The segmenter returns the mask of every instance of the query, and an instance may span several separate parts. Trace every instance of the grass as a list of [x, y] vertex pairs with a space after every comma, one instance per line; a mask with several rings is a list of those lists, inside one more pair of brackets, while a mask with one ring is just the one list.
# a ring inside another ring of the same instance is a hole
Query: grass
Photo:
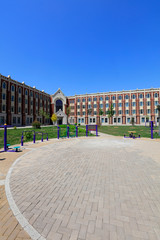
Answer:
[[[140, 134], [141, 137], [150, 138], [151, 138], [151, 132], [150, 128], [143, 126], [100, 126], [98, 129], [98, 131], [104, 133], [116, 136], [124, 136], [125, 133], [126, 136], [130, 136], [129, 135], [128, 131], [136, 131], [135, 136], [138, 136]], [[153, 137], [156, 138], [160, 138], [158, 135], [158, 133], [154, 132]], [[153, 128], [156, 130], [158, 130], [158, 127]]]
[[[41, 129], [35, 129], [31, 127], [32, 128], [24, 128], [18, 129], [20, 128], [14, 129], [7, 129], [7, 143], [12, 144], [10, 145], [20, 144], [21, 142], [22, 131], [29, 131], [34, 130], [35, 132], [39, 132], [48, 133], [48, 137], [49, 139], [53, 138], [57, 138], [57, 127], [55, 126], [51, 126], [47, 127], [41, 127]], [[3, 148], [4, 144], [3, 140], [4, 136], [4, 131], [2, 130], [0, 130], [0, 148]], [[86, 134], [85, 129], [78, 129], [78, 136], [85, 136]], [[75, 126], [70, 125], [71, 133], [72, 136], [75, 136]], [[62, 129], [62, 137], [66, 135], [66, 126], [63, 125], [61, 129]], [[24, 142], [33, 141], [33, 133], [31, 133], [31, 137], [29, 140], [25, 140], [25, 136], [24, 138]], [[36, 134], [36, 140], [41, 140], [41, 134]], [[44, 135], [44, 140], [46, 139], [46, 135]]]

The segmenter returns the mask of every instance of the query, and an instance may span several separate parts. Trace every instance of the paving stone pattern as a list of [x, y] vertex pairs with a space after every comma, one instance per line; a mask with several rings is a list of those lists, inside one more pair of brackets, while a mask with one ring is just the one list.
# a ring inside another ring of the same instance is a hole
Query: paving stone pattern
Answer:
[[49, 240], [137, 240], [148, 239], [155, 240], [160, 239], [160, 162], [154, 160], [152, 156], [146, 155], [146, 148], [155, 148], [159, 157], [160, 153], [160, 143], [145, 142], [141, 140], [134, 140], [118, 138], [100, 137], [99, 138], [77, 139], [66, 140], [42, 147], [26, 155], [21, 157], [21, 161], [14, 167], [11, 177], [10, 182], [11, 191], [16, 204], [23, 215], [34, 228], [44, 237]]

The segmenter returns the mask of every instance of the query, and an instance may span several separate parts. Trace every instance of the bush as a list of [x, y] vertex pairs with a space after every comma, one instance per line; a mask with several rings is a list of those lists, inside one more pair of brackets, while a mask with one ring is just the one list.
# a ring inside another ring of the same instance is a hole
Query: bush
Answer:
[[14, 126], [14, 130], [18, 129], [16, 128], [18, 127]]
[[40, 129], [41, 127], [41, 123], [39, 121], [35, 120], [32, 124], [32, 127], [35, 128]]
[[25, 132], [24, 136], [24, 140], [27, 141], [32, 140], [33, 139], [33, 135], [32, 132]]

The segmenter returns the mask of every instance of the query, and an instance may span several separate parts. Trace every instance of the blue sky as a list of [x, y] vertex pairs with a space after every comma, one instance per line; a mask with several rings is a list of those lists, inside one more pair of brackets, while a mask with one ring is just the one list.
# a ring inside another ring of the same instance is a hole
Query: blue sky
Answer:
[[52, 94], [60, 87], [65, 95], [110, 91], [148, 88], [153, 87], [160, 87], [160, 0], [151, 0], [95, 0], [13, 0], [1, 1], [0, 2], [1, 15], [0, 26], [1, 31], [0, 38], [0, 73], [4, 75], [10, 75], [14, 79], [40, 89]]

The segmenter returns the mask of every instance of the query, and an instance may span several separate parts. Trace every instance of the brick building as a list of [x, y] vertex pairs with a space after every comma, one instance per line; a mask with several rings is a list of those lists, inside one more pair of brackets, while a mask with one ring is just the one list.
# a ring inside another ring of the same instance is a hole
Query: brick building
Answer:
[[[109, 92], [90, 94], [84, 94], [66, 97], [59, 88], [52, 96], [42, 91], [38, 90], [34, 87], [31, 87], [23, 83], [18, 82], [14, 80], [9, 76], [7, 77], [0, 75], [0, 124], [6, 123], [18, 126], [25, 125], [31, 125], [35, 119], [39, 120], [43, 124], [50, 124], [50, 119], [46, 119], [40, 115], [40, 111], [42, 108], [44, 112], [50, 116], [55, 112], [57, 116], [57, 124], [67, 124], [67, 119], [70, 124], [78, 123], [83, 124], [97, 124], [101, 123], [103, 125], [114, 124], [112, 125], [130, 124], [132, 118], [134, 118], [135, 123], [138, 125], [145, 125], [145, 121], [152, 120], [158, 122], [159, 120], [158, 116], [157, 105], [160, 104], [160, 88], [154, 88], [150, 89]], [[115, 113], [112, 119], [108, 119], [107, 110], [112, 105]], [[67, 110], [68, 106], [70, 110], [69, 114], [67, 114]], [[101, 108], [103, 114], [99, 115]]]
[[[151, 120], [158, 122], [159, 120], [158, 116], [157, 105], [160, 104], [160, 88], [155, 88], [153, 89], [134, 90], [126, 91], [108, 92], [92, 94], [77, 95], [68, 97], [68, 107], [69, 105], [71, 110], [69, 117], [69, 121], [70, 123], [91, 124], [100, 123], [103, 125], [114, 124], [118, 125], [125, 124], [130, 124], [132, 118], [134, 118], [135, 123], [139, 125], [145, 125], [145, 122]], [[108, 119], [107, 110], [112, 105], [115, 113], [112, 119]], [[104, 111], [102, 115], [99, 114], [100, 110]]]
[[2, 75], [0, 75], [0, 124], [2, 124], [6, 123], [15, 126], [27, 125], [31, 125], [34, 120], [36, 119], [42, 123], [43, 124], [48, 124], [50, 123], [50, 119], [46, 119], [42, 116], [40, 114], [40, 109], [43, 109], [44, 112], [50, 116], [50, 95], [46, 93], [43, 91], [38, 90], [34, 87], [31, 87], [27, 85], [23, 82], [21, 83], [12, 79], [11, 78], [10, 76], [6, 77]]

